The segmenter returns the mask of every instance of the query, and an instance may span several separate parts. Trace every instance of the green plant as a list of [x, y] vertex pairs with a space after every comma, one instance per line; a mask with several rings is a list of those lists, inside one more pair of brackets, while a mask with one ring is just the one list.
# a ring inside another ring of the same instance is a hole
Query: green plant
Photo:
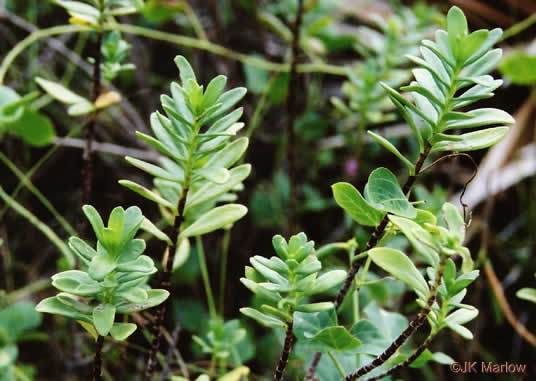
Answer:
[[[163, 285], [168, 288], [176, 252], [181, 245], [189, 245], [188, 237], [196, 237], [211, 318], [216, 318], [216, 309], [208, 275], [200, 236], [225, 227], [237, 221], [246, 214], [247, 208], [239, 204], [215, 205], [235, 198], [230, 192], [240, 189], [241, 183], [250, 173], [251, 165], [245, 164], [232, 168], [246, 151], [248, 144], [248, 138], [241, 138], [228, 142], [245, 125], [238, 122], [242, 114], [242, 109], [231, 110], [245, 95], [247, 89], [237, 88], [224, 92], [226, 77], [221, 75], [213, 79], [205, 90], [198, 84], [194, 71], [184, 57], [178, 56], [175, 60], [180, 72], [181, 85], [175, 82], [171, 85], [171, 96], [162, 96], [162, 105], [167, 117], [155, 111], [151, 117], [151, 126], [156, 138], [137, 132], [138, 136], [163, 154], [161, 167], [136, 159], [127, 157], [128, 162], [154, 176], [155, 192], [128, 180], [120, 180], [121, 184], [159, 205], [164, 215], [173, 227], [172, 239], [166, 238], [169, 248], [169, 256], [164, 269], [165, 279]], [[158, 311], [158, 320], [153, 333], [153, 346], [147, 367], [146, 380], [151, 378], [159, 345], [160, 329], [164, 317], [165, 306]]]
[[245, 278], [241, 278], [241, 282], [249, 289], [266, 302], [260, 306], [260, 310], [248, 307], [239, 309], [243, 314], [270, 328], [285, 328], [286, 334], [283, 351], [274, 373], [274, 380], [281, 380], [291, 351], [294, 340], [293, 325], [295, 312], [316, 312], [328, 310], [333, 308], [333, 302], [323, 302], [309, 303], [308, 298], [331, 289], [341, 283], [346, 276], [346, 272], [342, 270], [333, 270], [317, 276], [322, 267], [321, 263], [314, 254], [314, 241], [308, 241], [304, 232], [291, 237], [288, 242], [281, 236], [277, 235], [273, 237], [272, 243], [278, 257], [273, 256], [269, 259], [259, 256], [250, 257], [251, 267], [246, 267]]
[[145, 220], [139, 208], [131, 207], [125, 210], [121, 207], [116, 207], [110, 214], [107, 227], [105, 227], [99, 214], [92, 206], [86, 205], [83, 210], [92, 227], [97, 239], [96, 250], [79, 238], [74, 236], [69, 239], [69, 246], [88, 270], [69, 270], [54, 275], [52, 285], [61, 291], [57, 296], [44, 299], [36, 307], [37, 311], [55, 314], [76, 320], [94, 337], [97, 342], [94, 379], [100, 379], [101, 350], [104, 336], [110, 335], [117, 340], [124, 340], [136, 330], [136, 324], [116, 321], [116, 314], [130, 314], [151, 308], [164, 302], [169, 297], [169, 291], [161, 289], [151, 289], [147, 284], [148, 277], [157, 271], [151, 258], [143, 254], [146, 241], [134, 238]]
[[[471, 269], [471, 260], [468, 250], [462, 247], [464, 222], [454, 207], [445, 204], [443, 211], [449, 228], [454, 231], [449, 233], [428, 223], [423, 225], [435, 234], [417, 228], [425, 213], [419, 211], [406, 199], [428, 156], [433, 152], [456, 151], [470, 151], [489, 147], [503, 138], [508, 131], [507, 127], [494, 127], [458, 135], [445, 133], [450, 130], [514, 123], [513, 117], [499, 109], [483, 108], [462, 112], [458, 110], [479, 100], [493, 97], [493, 91], [502, 84], [502, 80], [495, 80], [487, 73], [500, 61], [501, 49], [491, 49], [503, 32], [499, 29], [477, 31], [469, 34], [465, 16], [459, 8], [453, 6], [447, 15], [447, 31], [437, 30], [435, 42], [424, 40], [421, 49], [422, 57], [408, 56], [421, 67], [413, 70], [416, 81], [402, 88], [415, 100], [415, 104], [387, 85], [383, 84], [393, 102], [411, 128], [419, 146], [420, 154], [415, 164], [384, 138], [369, 132], [376, 140], [396, 156], [408, 167], [409, 177], [405, 185], [400, 187], [396, 178], [387, 168], [381, 168], [372, 172], [362, 194], [351, 185], [346, 183], [335, 184], [333, 188], [336, 202], [359, 224], [375, 228], [367, 244], [355, 258], [347, 277], [335, 300], [335, 307], [340, 307], [347, 295], [357, 292], [360, 284], [354, 285], [354, 277], [366, 257], [365, 272], [372, 261], [406, 283], [417, 292], [422, 308], [421, 312], [386, 350], [375, 358], [370, 363], [347, 375], [344, 380], [353, 380], [384, 364], [425, 321], [432, 311], [445, 269], [446, 255], [460, 254], [464, 261], [462, 269], [465, 273]], [[411, 260], [401, 252], [383, 247], [383, 242], [392, 230], [392, 224], [399, 227], [420, 254], [426, 256], [433, 269], [431, 275], [434, 283], [430, 289]], [[312, 377], [320, 358], [320, 353], [316, 353], [307, 376]], [[435, 245], [442, 259], [430, 255]], [[441, 305], [448, 311], [449, 302], [446, 298]], [[463, 318], [455, 323], [465, 323], [467, 317], [462, 311]], [[416, 231], [407, 229], [411, 225]]]

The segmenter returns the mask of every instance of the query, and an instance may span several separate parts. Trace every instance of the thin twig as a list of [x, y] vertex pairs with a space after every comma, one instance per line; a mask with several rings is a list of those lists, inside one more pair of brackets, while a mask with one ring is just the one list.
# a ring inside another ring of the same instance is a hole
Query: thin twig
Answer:
[[[170, 366], [173, 358], [174, 353], [176, 352], [175, 347], [178, 341], [180, 332], [181, 331], [181, 327], [180, 323], [177, 323], [176, 328], [175, 326], [169, 341], [168, 339], [169, 346], [165, 365], [160, 377], [160, 381], [165, 381], [170, 370]], [[181, 366], [181, 369], [185, 378], [189, 378], [188, 372], [186, 367]], [[178, 355], [179, 360], [182, 360], [182, 356]]]
[[[188, 189], [184, 188], [178, 202], [177, 210], [178, 212], [174, 221], [172, 241], [172, 245], [167, 248], [169, 252], [167, 259], [164, 265], [164, 271], [162, 275], [162, 281], [160, 287], [169, 291], [171, 286], [170, 282], [171, 280], [172, 268], [177, 248], [177, 242], [181, 226], [184, 221], [184, 210]], [[147, 363], [145, 375], [145, 381], [151, 381], [153, 376], [157, 361], [157, 354], [160, 348], [161, 334], [161, 328], [163, 324], [169, 298], [159, 306], [156, 314], [156, 318], [151, 329], [152, 337], [152, 341]]]
[[94, 362], [94, 371], [93, 380], [96, 381], [101, 381], [102, 379], [101, 375], [102, 371], [102, 349], [104, 340], [103, 336], [99, 335], [96, 342], [96, 346]]
[[525, 340], [534, 347], [536, 347], [536, 336], [531, 333], [517, 318], [511, 308], [505, 296], [504, 291], [490, 261], [486, 260], [484, 264], [484, 270], [489, 283], [498, 302], [500, 308], [507, 320], [515, 331]]
[[442, 255], [440, 264], [436, 272], [435, 279], [430, 291], [430, 295], [425, 306], [421, 310], [417, 316], [411, 321], [408, 326], [389, 346], [386, 350], [372, 361], [346, 376], [342, 381], [353, 381], [382, 365], [398, 350], [419, 327], [423, 325], [427, 318], [437, 297], [437, 292], [442, 278], [446, 263], [447, 257], [446, 255]]
[[303, 0], [299, 0], [296, 18], [292, 31], [293, 37], [291, 52], [290, 67], [289, 83], [287, 101], [287, 122], [286, 126], [287, 140], [287, 156], [289, 168], [290, 192], [290, 203], [288, 213], [288, 224], [287, 226], [289, 235], [295, 234], [296, 228], [296, 211], [297, 205], [296, 182], [296, 140], [294, 128], [295, 122], [298, 114], [297, 95], [298, 77], [296, 69], [297, 67], [299, 50], [300, 32], [303, 16]]
[[[92, 148], [93, 152], [101, 152], [114, 155], [123, 156], [129, 156], [148, 161], [157, 162], [161, 155], [153, 150], [148, 150], [126, 147], [110, 143], [97, 142], [93, 142]], [[65, 147], [80, 148], [84, 149], [85, 145], [85, 141], [81, 139], [56, 137], [54, 143]]]
[[376, 381], [388, 376], [399, 370], [404, 368], [410, 365], [424, 352], [433, 340], [434, 335], [430, 334], [426, 339], [414, 352], [410, 357], [403, 362], [384, 372], [370, 378], [363, 381]]
[[286, 333], [283, 350], [280, 358], [278, 362], [274, 373], [273, 380], [276, 381], [281, 381], [283, 377], [283, 373], [288, 361], [289, 356], [292, 350], [293, 345], [295, 340], [293, 332], [293, 320], [287, 325]]

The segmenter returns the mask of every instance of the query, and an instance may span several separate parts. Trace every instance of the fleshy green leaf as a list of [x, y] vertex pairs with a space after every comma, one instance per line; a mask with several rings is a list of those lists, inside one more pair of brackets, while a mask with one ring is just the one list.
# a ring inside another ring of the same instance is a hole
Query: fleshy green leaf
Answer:
[[426, 281], [410, 259], [405, 254], [398, 250], [389, 248], [375, 248], [368, 251], [368, 255], [375, 264], [405, 283], [415, 290], [420, 297], [426, 298], [430, 292]]
[[368, 195], [376, 207], [377, 204], [383, 206], [385, 210], [394, 214], [409, 218], [415, 218], [417, 214], [415, 209], [409, 202], [404, 195], [396, 178], [392, 172], [385, 168], [378, 168], [372, 172], [369, 178], [367, 186], [368, 188]]
[[158, 289], [147, 290], [148, 297], [146, 301], [142, 303], [138, 304], [132, 303], [122, 304], [117, 306], [117, 313], [125, 314], [129, 314], [137, 312], [151, 308], [160, 304], [166, 300], [169, 296], [168, 290]]
[[92, 324], [93, 322], [90, 316], [79, 311], [73, 307], [69, 305], [63, 303], [55, 297], [51, 297], [43, 300], [35, 307], [38, 312], [49, 313], [66, 317], [72, 319], [76, 320], [80, 320]]
[[357, 189], [348, 183], [339, 182], [331, 186], [332, 187], [334, 198], [338, 205], [342, 208], [357, 222], [362, 225], [369, 226], [377, 226], [383, 218], [386, 213], [379, 211], [368, 203], [361, 195]]
[[43, 79], [37, 76], [36, 81], [49, 95], [63, 103], [70, 104], [83, 104], [92, 103], [87, 99], [80, 96], [63, 86], [57, 83]]
[[217, 207], [209, 211], [198, 218], [197, 218], [195, 222], [183, 231], [181, 232], [180, 237], [186, 237], [203, 235], [233, 223], [242, 218], [247, 213], [247, 209], [245, 206], [237, 204], [229, 204], [223, 206]]
[[332, 270], [320, 276], [315, 280], [314, 285], [312, 289], [306, 291], [307, 294], [312, 295], [320, 293], [325, 292], [336, 286], [344, 281], [346, 277], [346, 271], [342, 270]]
[[415, 170], [414, 164], [410, 162], [406, 157], [402, 155], [396, 147], [386, 139], [379, 135], [378, 135], [371, 131], [367, 131], [368, 134], [385, 148], [391, 152], [401, 160], [408, 168], [410, 172], [410, 175], [413, 175]]
[[464, 40], [468, 33], [468, 27], [466, 18], [463, 12], [460, 8], [454, 6], [450, 8], [450, 9], [447, 15], [447, 25], [449, 45], [457, 60], [458, 61], [462, 61], [462, 57], [460, 53]]
[[122, 341], [128, 338], [131, 334], [135, 332], [137, 328], [136, 324], [128, 323], [116, 323], [115, 322], [110, 330], [110, 334], [115, 340]]
[[439, 256], [437, 252], [434, 248], [435, 244], [435, 240], [429, 232], [413, 221], [402, 217], [390, 215], [389, 218], [392, 223], [399, 228], [410, 242], [416, 252], [424, 258], [426, 262], [435, 268], [439, 265]]
[[529, 301], [536, 303], [536, 289], [532, 288], [522, 288], [516, 292], [516, 296], [521, 299]]
[[460, 135], [461, 140], [457, 141], [441, 141], [434, 144], [432, 148], [432, 152], [453, 151], [461, 152], [466, 151], [472, 151], [487, 148], [501, 141], [506, 135], [509, 129], [508, 127], [495, 127], [464, 134]]
[[285, 328], [288, 326], [284, 322], [278, 319], [266, 314], [260, 312], [252, 308], [247, 307], [239, 309], [241, 313], [255, 320], [261, 324], [269, 328]]
[[111, 329], [114, 323], [116, 308], [113, 304], [100, 304], [94, 308], [93, 313], [93, 322], [98, 333], [102, 336], [107, 336]]

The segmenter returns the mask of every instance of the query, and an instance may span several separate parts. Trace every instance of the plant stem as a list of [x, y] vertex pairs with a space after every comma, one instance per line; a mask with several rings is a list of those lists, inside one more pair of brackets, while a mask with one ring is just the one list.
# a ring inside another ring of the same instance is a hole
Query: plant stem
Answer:
[[94, 371], [93, 380], [96, 381], [101, 381], [102, 379], [101, 375], [102, 371], [102, 350], [104, 339], [104, 337], [100, 335], [99, 334], [96, 343], [96, 347], [94, 361]]
[[298, 113], [297, 96], [298, 77], [296, 69], [297, 65], [299, 49], [300, 32], [303, 16], [303, 0], [299, 0], [296, 19], [292, 30], [293, 38], [291, 50], [290, 69], [288, 93], [286, 105], [287, 105], [287, 122], [286, 126], [287, 142], [287, 157], [289, 168], [290, 196], [287, 227], [289, 236], [295, 234], [296, 230], [296, 211], [297, 205], [296, 182], [296, 140], [294, 128]]
[[228, 255], [230, 240], [231, 233], [231, 229], [225, 229], [222, 244], [222, 251], [220, 268], [219, 299], [218, 303], [219, 311], [220, 316], [224, 317], [225, 303], [225, 290], [227, 270]]
[[[167, 247], [168, 253], [168, 257], [165, 263], [162, 278], [161, 287], [169, 291], [171, 286], [170, 282], [171, 280], [172, 268], [177, 248], [177, 243], [181, 226], [184, 220], [184, 209], [186, 202], [186, 197], [189, 189], [186, 186], [183, 190], [178, 202], [177, 210], [178, 212], [176, 217], [175, 217], [173, 229], [172, 245]], [[151, 332], [152, 336], [151, 348], [149, 353], [144, 380], [148, 381], [152, 380], [153, 374], [156, 366], [157, 354], [160, 348], [161, 334], [161, 328], [162, 328], [169, 298], [158, 307], [158, 308]]]
[[425, 351], [432, 341], [435, 335], [432, 332], [421, 345], [414, 352], [410, 357], [403, 362], [386, 371], [375, 376], [367, 379], [364, 381], [376, 381], [388, 376], [399, 370], [408, 366], [412, 363]]
[[417, 316], [411, 321], [408, 326], [389, 346], [386, 350], [372, 361], [346, 376], [342, 381], [352, 381], [366, 374], [385, 363], [407, 340], [419, 327], [423, 325], [427, 318], [437, 297], [437, 292], [442, 278], [446, 263], [447, 257], [446, 255], [442, 255], [440, 264], [436, 271], [435, 280], [430, 290], [430, 295], [425, 306], [421, 310]]
[[281, 381], [283, 377], [283, 373], [288, 361], [289, 356], [292, 350], [294, 342], [293, 325], [293, 321], [289, 322], [287, 327], [283, 350], [279, 360], [276, 367], [273, 378], [274, 381]]
[[[362, 261], [362, 260], [355, 260], [347, 275], [342, 287], [340, 288], [334, 303], [336, 311], [344, 300], [345, 297], [349, 290]], [[424, 163], [430, 152], [431, 146], [427, 144], [423, 152], [420, 154], [415, 166], [415, 175], [410, 175], [402, 189], [404, 194], [408, 195], [418, 176]], [[387, 213], [380, 223], [375, 229], [366, 245], [364, 249], [356, 254], [359, 255], [375, 247], [377, 243], [383, 234], [388, 222], [388, 215]], [[323, 353], [317, 352], [314, 355], [306, 375], [305, 380], [308, 381], [312, 380], [321, 357]]]
[[328, 355], [331, 359], [338, 371], [342, 378], [343, 377], [345, 376], [344, 370], [342, 366], [338, 360], [336, 358], [331, 351], [327, 351]]
[[217, 314], [212, 289], [211, 289], [209, 276], [206, 262], [206, 258], [204, 250], [201, 236], [196, 236], [196, 246], [199, 258], [200, 268], [206, 294], [207, 298], [207, 302], [211, 319], [216, 318]]

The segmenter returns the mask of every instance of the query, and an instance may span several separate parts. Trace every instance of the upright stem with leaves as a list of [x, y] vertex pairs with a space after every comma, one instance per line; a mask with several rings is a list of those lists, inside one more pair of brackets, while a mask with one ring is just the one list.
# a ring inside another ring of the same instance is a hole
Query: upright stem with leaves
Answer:
[[[485, 108], [464, 112], [456, 111], [479, 100], [493, 97], [493, 91], [502, 84], [502, 80], [494, 80], [488, 73], [498, 62], [501, 56], [501, 49], [491, 49], [503, 33], [500, 29], [482, 30], [469, 34], [465, 16], [459, 8], [453, 6], [447, 15], [448, 31], [440, 30], [436, 32], [436, 41], [423, 40], [421, 50], [422, 58], [413, 56], [407, 57], [421, 67], [413, 70], [416, 81], [402, 88], [413, 96], [415, 104], [387, 85], [383, 84], [391, 99], [411, 128], [420, 146], [420, 155], [415, 165], [383, 137], [369, 132], [372, 137], [396, 156], [409, 168], [410, 176], [399, 194], [409, 197], [409, 193], [428, 155], [433, 152], [456, 151], [469, 151], [486, 148], [498, 142], [506, 135], [508, 128], [500, 126], [459, 135], [446, 134], [447, 130], [502, 124], [511, 124], [515, 121], [508, 113], [497, 109]], [[336, 202], [344, 209], [361, 225], [376, 226], [367, 244], [362, 251], [370, 253], [374, 251], [393, 216], [414, 218], [418, 215], [409, 211], [404, 198], [405, 208], [388, 204], [385, 193], [390, 193], [383, 188], [384, 195], [373, 192], [375, 181], [381, 178], [385, 187], [390, 177], [387, 172], [380, 176], [380, 169], [373, 172], [365, 189], [365, 198], [349, 184], [343, 183], [335, 184], [333, 188]], [[347, 379], [354, 379], [383, 364], [409, 337], [425, 321], [435, 297], [432, 293], [418, 316], [402, 334], [379, 356], [370, 364], [350, 374]], [[335, 300], [335, 306], [340, 307], [360, 266], [360, 261], [356, 261], [351, 268], [346, 279]], [[306, 377], [311, 380], [319, 363], [321, 353], [315, 353]], [[470, 262], [468, 251], [459, 249], [466, 264]], [[460, 94], [460, 90], [469, 88]]]
[[[137, 132], [138, 136], [163, 154], [159, 166], [130, 157], [125, 158], [128, 162], [153, 176], [155, 191], [128, 180], [120, 180], [121, 184], [159, 205], [164, 217], [172, 227], [171, 238], [164, 234], [146, 221], [152, 231], [168, 244], [163, 277], [163, 287], [169, 290], [171, 286], [170, 281], [177, 253], [183, 244], [189, 250], [189, 237], [196, 237], [198, 249], [202, 249], [201, 235], [226, 227], [243, 217], [248, 209], [238, 204], [217, 205], [225, 195], [234, 191], [249, 174], [251, 169], [248, 163], [231, 168], [241, 158], [248, 146], [248, 138], [242, 138], [228, 142], [245, 125], [238, 122], [242, 114], [242, 109], [231, 110], [247, 92], [243, 87], [224, 92], [227, 77], [220, 75], [213, 79], [205, 90], [198, 83], [193, 69], [184, 57], [178, 56], [175, 60], [180, 72], [181, 84], [171, 83], [171, 97], [165, 95], [160, 99], [167, 117], [157, 112], [151, 114], [151, 127], [156, 137]], [[159, 308], [152, 330], [152, 343], [145, 374], [145, 380], [151, 380], [156, 367], [156, 357], [160, 347], [160, 337], [166, 309], [165, 303]], [[203, 278], [211, 313], [215, 317], [216, 311], [203, 252], [197, 250], [204, 267]]]

